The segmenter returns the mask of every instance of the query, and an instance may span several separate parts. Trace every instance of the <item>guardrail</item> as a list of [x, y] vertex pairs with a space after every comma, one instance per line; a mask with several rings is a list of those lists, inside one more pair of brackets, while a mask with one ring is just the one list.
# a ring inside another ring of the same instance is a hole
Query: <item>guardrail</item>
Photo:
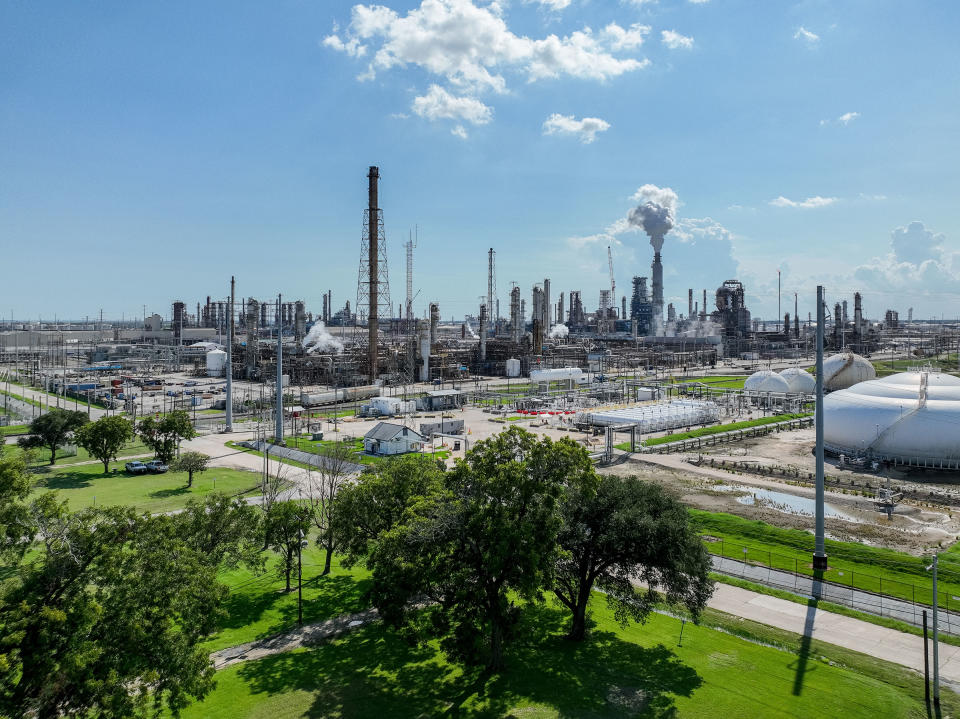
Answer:
[[722, 432], [649, 446], [642, 446], [640, 451], [646, 453], [668, 453], [688, 451], [730, 442], [739, 441], [776, 432], [794, 430], [813, 425], [813, 417], [803, 417], [789, 420]]

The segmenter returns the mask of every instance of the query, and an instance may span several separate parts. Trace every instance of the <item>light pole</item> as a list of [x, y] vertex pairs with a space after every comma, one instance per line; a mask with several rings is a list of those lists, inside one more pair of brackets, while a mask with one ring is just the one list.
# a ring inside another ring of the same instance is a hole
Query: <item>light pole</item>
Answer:
[[933, 556], [933, 563], [926, 568], [932, 571], [933, 593], [933, 662], [934, 684], [934, 706], [939, 708], [940, 704], [939, 669], [938, 634], [938, 605], [937, 582], [937, 574], [938, 556], [936, 551]]
[[824, 427], [823, 404], [824, 399], [823, 376], [823, 355], [825, 314], [824, 310], [823, 287], [818, 285], [817, 290], [816, 378], [816, 399], [815, 416], [816, 438], [816, 491], [815, 514], [815, 550], [813, 556], [813, 569], [819, 571], [825, 571], [828, 566], [824, 537]]

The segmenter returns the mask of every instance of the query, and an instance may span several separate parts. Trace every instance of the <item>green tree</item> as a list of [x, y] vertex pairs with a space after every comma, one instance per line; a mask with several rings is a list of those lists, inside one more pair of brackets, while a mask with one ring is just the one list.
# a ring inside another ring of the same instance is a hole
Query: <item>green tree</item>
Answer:
[[618, 621], [625, 625], [629, 619], [643, 623], [658, 600], [685, 606], [696, 620], [714, 590], [709, 575], [711, 565], [709, 555], [689, 522], [687, 509], [658, 484], [642, 482], [638, 478], [604, 475], [597, 486], [584, 483], [570, 485], [563, 501], [563, 525], [558, 540], [563, 552], [557, 564], [555, 594], [572, 613], [569, 639], [584, 639], [587, 625], [587, 606], [594, 587], [602, 590]]
[[368, 471], [362, 472], [355, 482], [340, 487], [333, 500], [330, 521], [334, 543], [344, 555], [344, 565], [351, 566], [366, 559], [375, 547], [381, 535], [399, 523], [404, 514], [414, 501], [439, 491], [443, 488], [444, 472], [434, 460], [422, 455], [406, 455], [376, 465]]
[[566, 481], [591, 475], [593, 469], [584, 451], [568, 439], [553, 442], [513, 427], [495, 437], [477, 444], [456, 467], [445, 475], [442, 491], [413, 498], [397, 524], [380, 535], [367, 561], [374, 576], [370, 595], [385, 621], [395, 625], [411, 623], [410, 602], [424, 599], [436, 604], [430, 610], [432, 626], [443, 634], [442, 645], [451, 656], [471, 662], [486, 662], [488, 670], [497, 671], [504, 666], [504, 647], [519, 616], [515, 601], [542, 601], [542, 591], [552, 586], [554, 568], [558, 558], [557, 535], [561, 525], [559, 499]]
[[264, 556], [260, 548], [264, 529], [260, 510], [238, 498], [232, 498], [220, 493], [214, 493], [201, 502], [191, 500], [181, 512], [171, 516], [179, 535], [193, 551], [204, 557], [207, 563], [216, 567], [233, 569], [241, 564], [256, 571], [261, 570], [264, 563]]
[[25, 460], [22, 454], [16, 455], [4, 451], [4, 445], [0, 444], [0, 543], [0, 559], [18, 559], [29, 549], [35, 530], [27, 508], [23, 502], [30, 493], [31, 485]]
[[315, 470], [308, 473], [307, 503], [310, 519], [318, 531], [317, 544], [325, 550], [325, 558], [322, 576], [330, 573], [332, 556], [337, 546], [333, 525], [334, 500], [354, 470], [353, 449], [351, 442], [335, 441], [323, 447], [320, 454], [320, 463]]
[[194, 473], [204, 473], [208, 468], [209, 456], [195, 451], [189, 451], [183, 453], [170, 464], [171, 471], [180, 472], [188, 472], [188, 487], [192, 487], [193, 477]]
[[154, 452], [157, 459], [164, 463], [169, 464], [172, 460], [181, 441], [195, 437], [196, 433], [190, 420], [189, 414], [184, 410], [175, 410], [159, 420], [149, 415], [139, 423], [137, 430], [144, 444]]
[[87, 450], [89, 454], [102, 462], [104, 467], [104, 473], [108, 472], [110, 460], [116, 460], [117, 454], [124, 444], [133, 438], [133, 428], [130, 422], [120, 416], [103, 416], [97, 421], [85, 424], [75, 432], [76, 443]]
[[29, 427], [30, 435], [19, 439], [18, 444], [25, 449], [37, 447], [44, 447], [50, 450], [50, 464], [55, 465], [56, 449], [67, 444], [72, 434], [89, 421], [85, 413], [77, 411], [58, 409], [53, 409], [44, 414], [40, 415], [31, 422]]
[[278, 573], [285, 581], [287, 593], [291, 590], [291, 577], [302, 542], [305, 538], [309, 525], [308, 509], [293, 501], [278, 501], [273, 504], [266, 516], [266, 529], [269, 546], [279, 555]]
[[27, 506], [32, 523], [23, 534], [41, 537], [27, 561], [19, 561], [15, 574], [0, 589], [0, 715], [44, 718], [97, 716], [105, 719], [138, 716], [168, 708], [174, 715], [191, 701], [205, 696], [213, 687], [213, 667], [199, 641], [216, 627], [227, 589], [216, 582], [216, 568], [182, 538], [173, 517], [137, 515], [129, 508], [89, 508], [72, 514], [48, 492]]

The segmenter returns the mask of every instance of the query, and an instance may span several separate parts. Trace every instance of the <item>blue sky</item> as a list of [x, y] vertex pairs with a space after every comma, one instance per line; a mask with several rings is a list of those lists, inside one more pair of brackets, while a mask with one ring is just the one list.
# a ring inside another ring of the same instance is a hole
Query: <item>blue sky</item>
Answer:
[[754, 315], [775, 317], [777, 268], [783, 274], [784, 312], [799, 291], [802, 316], [812, 309], [815, 284], [825, 284], [830, 302], [863, 291], [868, 317], [913, 306], [917, 316], [960, 316], [960, 219], [957, 212], [960, 97], [960, 6], [953, 2], [678, 0], [421, 0], [371, 5], [317, 0], [267, 3], [3, 3], [0, 7], [0, 240], [0, 315], [33, 318], [169, 311], [169, 302], [227, 294], [230, 274], [237, 275], [238, 295], [302, 297], [318, 312], [323, 292], [331, 288], [336, 306], [355, 298], [367, 165], [379, 164], [393, 303], [403, 301], [403, 244], [411, 227], [420, 226], [415, 273], [418, 309], [439, 300], [443, 317], [473, 312], [486, 288], [486, 249], [496, 248], [501, 307], [514, 281], [528, 298], [532, 284], [550, 276], [554, 293], [579, 289], [592, 309], [607, 281], [606, 246], [612, 245], [619, 295], [633, 275], [649, 275], [651, 245], [623, 222], [644, 184], [674, 190], [677, 225], [664, 244], [665, 292], [685, 312], [687, 287], [712, 290], [726, 278], [743, 280]]

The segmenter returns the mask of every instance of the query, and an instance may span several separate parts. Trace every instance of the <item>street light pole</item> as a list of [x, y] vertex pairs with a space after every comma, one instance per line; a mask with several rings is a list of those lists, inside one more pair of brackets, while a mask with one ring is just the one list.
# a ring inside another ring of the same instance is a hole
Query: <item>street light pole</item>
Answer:
[[933, 662], [934, 684], [934, 706], [939, 708], [940, 703], [939, 667], [938, 636], [938, 605], [937, 582], [937, 575], [938, 555], [934, 552], [932, 565], [933, 579]]
[[826, 570], [828, 566], [824, 537], [824, 405], [823, 368], [824, 330], [825, 317], [823, 293], [823, 286], [817, 286], [816, 377], [816, 405], [815, 409], [816, 449], [815, 453], [816, 463], [815, 538], [815, 550], [813, 556], [813, 569], [821, 571]]

